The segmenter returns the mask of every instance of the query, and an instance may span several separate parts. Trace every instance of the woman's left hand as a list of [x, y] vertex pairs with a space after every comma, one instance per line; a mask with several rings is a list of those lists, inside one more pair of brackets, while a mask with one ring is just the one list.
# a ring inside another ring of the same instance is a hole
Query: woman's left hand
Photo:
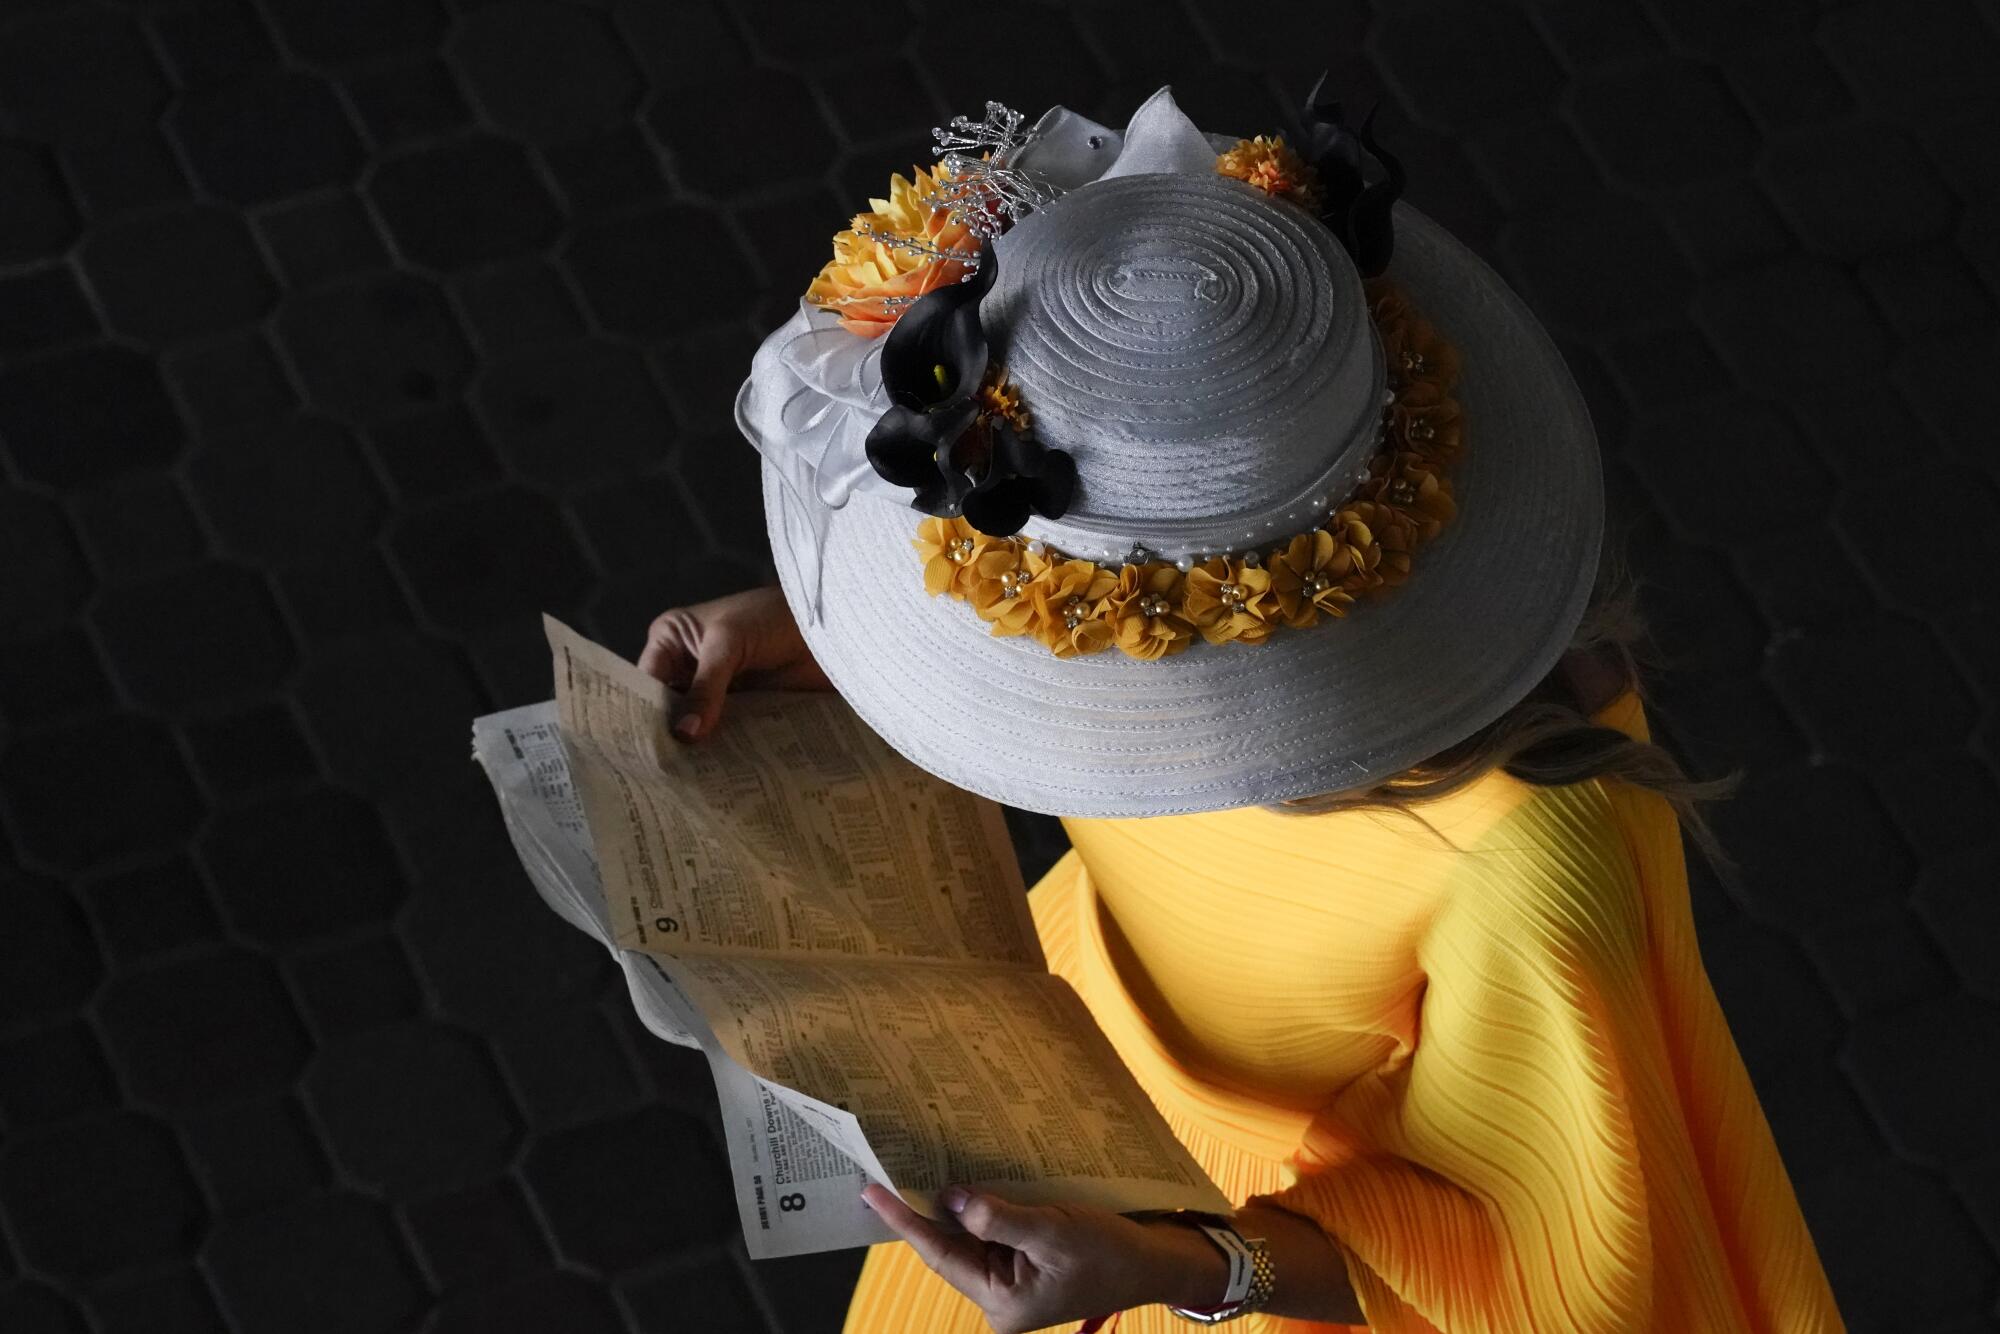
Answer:
[[[1177, 1300], [1190, 1283], [1189, 1267], [1199, 1268], [1204, 1247], [1220, 1265], [1220, 1252], [1188, 1229], [1152, 1227], [1108, 1211], [1066, 1206], [1023, 1206], [955, 1186], [941, 1193], [940, 1201], [956, 1218], [959, 1228], [924, 1218], [886, 1188], [871, 1184], [862, 1195], [879, 1216], [914, 1248], [927, 1265], [977, 1305], [997, 1334], [1017, 1334], [1156, 1302]], [[1185, 1250], [1178, 1242], [1190, 1237], [1198, 1246]]]

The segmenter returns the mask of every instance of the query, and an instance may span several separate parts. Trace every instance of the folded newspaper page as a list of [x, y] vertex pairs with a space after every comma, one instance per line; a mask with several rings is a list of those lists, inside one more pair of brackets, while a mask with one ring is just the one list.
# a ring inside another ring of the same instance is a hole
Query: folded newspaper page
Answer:
[[999, 806], [934, 778], [897, 755], [830, 692], [734, 693], [724, 725], [697, 747], [672, 740], [673, 691], [550, 618], [557, 699], [474, 721], [474, 753], [494, 787], [512, 843], [538, 892], [560, 916], [608, 946], [624, 970], [637, 1014], [656, 1036], [703, 1050], [716, 1086], [748, 1253], [759, 1259], [868, 1244], [894, 1236], [858, 1199], [862, 1184], [878, 1181], [933, 1218], [937, 1190], [960, 1182], [1025, 1203], [1085, 1203], [1117, 1211], [1229, 1208], [1128, 1072], [1068, 984], [1047, 972]]

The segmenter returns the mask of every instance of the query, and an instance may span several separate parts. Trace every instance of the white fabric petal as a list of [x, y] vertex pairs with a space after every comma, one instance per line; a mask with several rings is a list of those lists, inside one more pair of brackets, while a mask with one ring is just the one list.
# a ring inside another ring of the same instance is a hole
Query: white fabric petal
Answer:
[[1171, 95], [1170, 87], [1162, 87], [1135, 112], [1122, 136], [1122, 146], [1115, 162], [1097, 179], [1106, 180], [1129, 175], [1170, 173], [1193, 174], [1213, 173], [1216, 151], [1205, 134], [1181, 111]]

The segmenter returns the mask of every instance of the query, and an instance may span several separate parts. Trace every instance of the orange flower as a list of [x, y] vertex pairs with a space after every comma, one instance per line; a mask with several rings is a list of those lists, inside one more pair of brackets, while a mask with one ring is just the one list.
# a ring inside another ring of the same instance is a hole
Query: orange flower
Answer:
[[983, 418], [1004, 420], [1018, 430], [1025, 431], [1031, 428], [1030, 413], [1022, 401], [1017, 387], [1009, 383], [1004, 367], [995, 364], [989, 366], [975, 395], [980, 414]]
[[1031, 581], [1025, 598], [1033, 605], [1029, 632], [1061, 658], [1102, 651], [1113, 643], [1113, 625], [1105, 617], [1105, 600], [1118, 584], [1117, 577], [1093, 562], [1072, 559], [1051, 563]]
[[1295, 537], [1286, 548], [1274, 554], [1269, 566], [1274, 594], [1284, 623], [1293, 629], [1314, 626], [1321, 612], [1343, 618], [1355, 597], [1344, 581], [1357, 567], [1356, 548], [1324, 528]]
[[893, 173], [888, 199], [870, 198], [871, 211], [854, 216], [849, 229], [833, 236], [834, 254], [807, 288], [806, 301], [839, 312], [842, 327], [869, 338], [887, 332], [913, 298], [960, 279], [972, 266], [950, 254], [977, 255], [977, 241], [940, 203], [941, 164], [928, 172], [915, 168], [913, 181]]
[[1218, 156], [1215, 169], [1221, 174], [1245, 181], [1274, 197], [1287, 198], [1309, 212], [1317, 213], [1320, 205], [1320, 186], [1316, 171], [1285, 143], [1282, 137], [1258, 135], [1253, 139], [1239, 139], [1235, 146]]
[[1105, 600], [1106, 612], [1117, 647], [1128, 656], [1143, 660], [1155, 660], [1184, 651], [1192, 641], [1195, 627], [1178, 612], [1185, 585], [1182, 573], [1171, 563], [1153, 562], [1142, 565], [1123, 565], [1117, 583]]
[[1459, 359], [1455, 347], [1443, 339], [1427, 320], [1412, 313], [1408, 318], [1387, 323], [1382, 328], [1382, 339], [1390, 384], [1399, 394], [1416, 385], [1429, 385], [1441, 390], [1449, 389], [1459, 374]]
[[1355, 538], [1362, 533], [1373, 539], [1373, 550], [1368, 553], [1366, 568], [1356, 572], [1353, 590], [1372, 594], [1385, 587], [1401, 584], [1410, 570], [1410, 554], [1416, 544], [1416, 522], [1394, 505], [1372, 501], [1358, 501], [1345, 506], [1336, 519], [1344, 522], [1348, 542], [1358, 551], [1367, 550]]
[[925, 587], [933, 596], [947, 592], [960, 599], [967, 598], [978, 579], [978, 561], [995, 540], [961, 518], [929, 518], [919, 525], [919, 537], [912, 542], [925, 562]]
[[1009, 539], [996, 542], [976, 559], [971, 589], [967, 596], [977, 613], [991, 624], [991, 633], [996, 636], [1012, 636], [1028, 633], [1034, 621], [1035, 606], [1027, 591], [1037, 575], [1047, 568], [1047, 562], [1039, 555], [1027, 552]]
[[1419, 381], [1405, 384], [1389, 411], [1389, 434], [1392, 442], [1442, 463], [1457, 459], [1462, 443], [1461, 415], [1458, 403], [1436, 384]]
[[1195, 568], [1187, 574], [1182, 612], [1209, 643], [1231, 642], [1258, 643], [1268, 638], [1276, 624], [1277, 602], [1272, 593], [1270, 573], [1259, 565], [1217, 555]]
[[1448, 483], [1438, 475], [1421, 455], [1410, 453], [1397, 453], [1391, 480], [1383, 492], [1383, 500], [1403, 511], [1412, 523], [1416, 542], [1426, 542], [1436, 537], [1446, 522], [1455, 517], [1456, 507]]

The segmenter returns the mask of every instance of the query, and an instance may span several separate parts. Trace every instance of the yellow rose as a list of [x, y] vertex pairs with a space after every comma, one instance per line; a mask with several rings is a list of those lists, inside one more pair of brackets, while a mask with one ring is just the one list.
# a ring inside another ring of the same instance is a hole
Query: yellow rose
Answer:
[[870, 199], [871, 211], [854, 216], [849, 229], [834, 235], [834, 254], [811, 283], [804, 297], [808, 302], [839, 313], [841, 326], [862, 336], [878, 336], [892, 327], [911, 299], [964, 277], [972, 265], [937, 253], [977, 255], [978, 241], [939, 204], [940, 167], [928, 172], [915, 168], [915, 181], [893, 174], [888, 199]]

